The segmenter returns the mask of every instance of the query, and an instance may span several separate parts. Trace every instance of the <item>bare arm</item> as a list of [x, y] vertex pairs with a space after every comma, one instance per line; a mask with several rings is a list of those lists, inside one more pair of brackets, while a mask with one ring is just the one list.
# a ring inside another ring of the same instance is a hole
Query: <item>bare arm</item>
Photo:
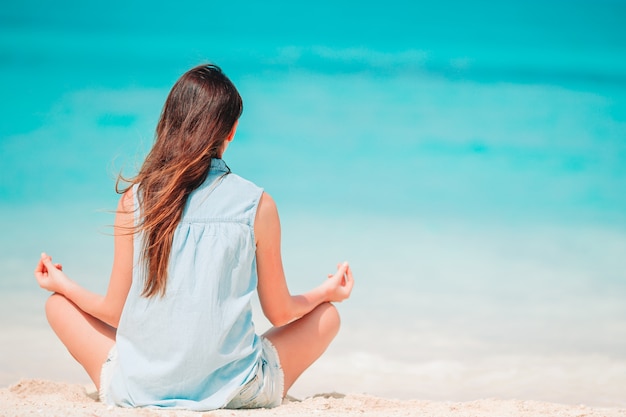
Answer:
[[276, 206], [273, 200], [269, 194], [263, 192], [257, 211], [257, 215], [254, 226], [257, 243], [256, 253], [257, 257], [258, 291], [261, 304], [264, 314], [274, 326], [281, 326], [301, 317], [310, 312], [319, 305], [325, 302], [339, 302], [349, 297], [354, 283], [351, 270], [347, 262], [339, 265], [337, 271], [331, 275], [321, 284], [310, 291], [300, 295], [291, 295], [287, 285], [282, 264], [280, 245], [280, 223]]
[[103, 296], [87, 290], [67, 277], [58, 264], [53, 264], [51, 257], [43, 253], [35, 270], [35, 276], [40, 286], [47, 290], [61, 294], [78, 306], [84, 312], [116, 328], [132, 281], [133, 255], [133, 236], [130, 228], [133, 224], [133, 198], [130, 190], [120, 198], [114, 226], [114, 261], [107, 293]]

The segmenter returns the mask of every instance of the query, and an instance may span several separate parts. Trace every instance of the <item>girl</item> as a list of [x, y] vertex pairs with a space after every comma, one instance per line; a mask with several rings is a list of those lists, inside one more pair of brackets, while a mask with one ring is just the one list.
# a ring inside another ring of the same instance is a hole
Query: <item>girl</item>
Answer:
[[[281, 262], [279, 218], [274, 200], [258, 186], [232, 173], [221, 157], [234, 137], [243, 102], [235, 87], [216, 65], [204, 65], [191, 69], [177, 81], [166, 100], [156, 131], [156, 140], [137, 176], [130, 180], [120, 199], [114, 225], [114, 261], [108, 289], [104, 297], [88, 291], [69, 279], [47, 254], [42, 254], [34, 274], [41, 288], [54, 292], [45, 305], [49, 323], [74, 358], [83, 366], [99, 390], [101, 402], [130, 407], [153, 406], [205, 410], [228, 408], [273, 407], [279, 405], [293, 383], [325, 350], [339, 329], [339, 315], [331, 302], [339, 302], [349, 297], [354, 283], [350, 266], [345, 262], [319, 286], [302, 295], [290, 295]], [[275, 327], [258, 337], [252, 321], [251, 297], [257, 289], [263, 313]]]

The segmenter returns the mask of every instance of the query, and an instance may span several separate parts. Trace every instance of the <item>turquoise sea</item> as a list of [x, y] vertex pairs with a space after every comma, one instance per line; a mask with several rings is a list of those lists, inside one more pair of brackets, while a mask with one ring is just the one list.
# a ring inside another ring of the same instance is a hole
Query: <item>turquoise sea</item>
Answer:
[[114, 188], [117, 172], [134, 173], [152, 142], [154, 128], [169, 88], [186, 69], [203, 62], [215, 62], [235, 81], [245, 102], [238, 135], [224, 157], [232, 170], [264, 187], [277, 200], [283, 228], [283, 258], [292, 291], [303, 291], [313, 286], [344, 259], [351, 261], [357, 282], [352, 298], [340, 306], [344, 328], [327, 354], [292, 390], [297, 397], [323, 392], [364, 392], [380, 396], [443, 400], [513, 398], [613, 406], [626, 406], [626, 1], [604, 0], [384, 2], [318, 1], [313, 4], [275, 1], [229, 3], [136, 1], [82, 2], [11, 1], [0, 10], [0, 157], [0, 386], [35, 377], [84, 383], [88, 381], [46, 326], [43, 309], [46, 294], [37, 287], [32, 273], [41, 250], [50, 253], [74, 279], [95, 290], [105, 291], [112, 258], [110, 227], [117, 198]]

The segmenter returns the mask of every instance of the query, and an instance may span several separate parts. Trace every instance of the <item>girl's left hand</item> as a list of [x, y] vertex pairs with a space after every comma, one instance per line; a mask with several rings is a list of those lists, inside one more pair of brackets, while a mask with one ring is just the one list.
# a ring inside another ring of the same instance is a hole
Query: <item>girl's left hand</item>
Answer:
[[34, 272], [35, 277], [40, 287], [49, 291], [63, 294], [63, 289], [70, 279], [62, 272], [62, 264], [52, 264], [52, 258], [43, 252]]

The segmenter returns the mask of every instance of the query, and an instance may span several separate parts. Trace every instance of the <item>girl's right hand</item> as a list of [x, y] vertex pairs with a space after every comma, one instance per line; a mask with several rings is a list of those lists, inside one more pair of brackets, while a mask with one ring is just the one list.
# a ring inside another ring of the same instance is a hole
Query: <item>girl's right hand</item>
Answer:
[[62, 271], [62, 264], [52, 264], [52, 258], [43, 252], [34, 272], [35, 277], [40, 287], [49, 291], [64, 294], [64, 288], [70, 280]]
[[351, 269], [347, 261], [338, 265], [337, 271], [333, 274], [328, 274], [328, 279], [324, 284], [327, 296], [329, 302], [340, 302], [346, 299], [350, 296], [354, 283]]

